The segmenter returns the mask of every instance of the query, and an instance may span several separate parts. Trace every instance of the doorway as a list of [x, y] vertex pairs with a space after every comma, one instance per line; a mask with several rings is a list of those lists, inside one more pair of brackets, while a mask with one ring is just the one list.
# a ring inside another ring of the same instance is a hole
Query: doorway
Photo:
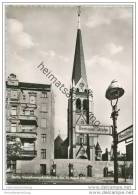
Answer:
[[89, 165], [87, 167], [87, 175], [88, 177], [92, 177], [92, 167], [93, 166]]
[[46, 164], [40, 164], [40, 174], [42, 175], [46, 175]]

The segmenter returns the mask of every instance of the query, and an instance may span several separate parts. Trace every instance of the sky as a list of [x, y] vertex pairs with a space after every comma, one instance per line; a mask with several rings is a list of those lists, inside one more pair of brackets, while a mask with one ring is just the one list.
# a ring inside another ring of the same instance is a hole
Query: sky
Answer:
[[[43, 61], [49, 70], [69, 89], [71, 85], [71, 80], [77, 31], [77, 6], [67, 5], [52, 6], [44, 5], [15, 5], [17, 6], [7, 5], [5, 12], [6, 17], [5, 22], [6, 50], [5, 54], [6, 58], [5, 75], [6, 73], [6, 79], [10, 73], [16, 74], [20, 82], [28, 82], [50, 84], [50, 82], [36, 67]], [[132, 16], [132, 6], [112, 6], [95, 6], [91, 6], [81, 5], [81, 25], [82, 37], [88, 83], [89, 88], [92, 89], [94, 98], [94, 114], [101, 124], [112, 125], [112, 121], [110, 117], [112, 109], [110, 103], [105, 97], [105, 91], [113, 79], [116, 79], [125, 91], [124, 96], [119, 99], [118, 106], [119, 110], [118, 125], [118, 133], [132, 124], [132, 112], [133, 114], [132, 105], [132, 42], [133, 36], [132, 27], [133, 23]], [[66, 138], [67, 132], [67, 97], [63, 94], [53, 85], [53, 89], [55, 98], [55, 137], [60, 133], [62, 139]], [[104, 151], [106, 147], [110, 148], [113, 139], [109, 136], [100, 136], [98, 139], [102, 149]], [[125, 151], [125, 142], [119, 145], [119, 150]]]

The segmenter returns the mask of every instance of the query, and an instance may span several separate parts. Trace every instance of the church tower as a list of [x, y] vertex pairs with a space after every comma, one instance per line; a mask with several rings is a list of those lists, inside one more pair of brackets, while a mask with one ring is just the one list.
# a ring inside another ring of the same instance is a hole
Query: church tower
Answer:
[[69, 143], [68, 152], [68, 158], [75, 159], [84, 159], [95, 160], [95, 154], [94, 137], [88, 131], [80, 132], [78, 127], [82, 125], [89, 125], [89, 120], [90, 116], [93, 112], [93, 99], [92, 92], [88, 87], [87, 76], [86, 72], [84, 55], [83, 48], [82, 38], [80, 24], [80, 9], [78, 12], [78, 25], [76, 42], [74, 58], [72, 77], [72, 86], [70, 90], [70, 97], [68, 100], [68, 139]]

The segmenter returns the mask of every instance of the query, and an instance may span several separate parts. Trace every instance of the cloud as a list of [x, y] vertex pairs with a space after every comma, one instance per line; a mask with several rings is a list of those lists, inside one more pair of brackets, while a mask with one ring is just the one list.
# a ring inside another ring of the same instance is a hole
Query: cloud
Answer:
[[[88, 60], [86, 61], [88, 69], [89, 72], [93, 71], [94, 72], [97, 74], [100, 74], [100, 72], [104, 75], [106, 76], [106, 73], [109, 72], [110, 72], [110, 76], [120, 75], [127, 76], [125, 75], [129, 76], [130, 72], [129, 69], [130, 68], [123, 65], [118, 61], [116, 60], [112, 60], [109, 55], [109, 57], [108, 57], [100, 55], [96, 55], [94, 56]], [[115, 77], [111, 78], [114, 79], [114, 78]], [[118, 73], [119, 71], [119, 75]], [[109, 75], [108, 76], [109, 78]]]
[[45, 51], [41, 50], [40, 52], [39, 50], [39, 54], [43, 57], [41, 58], [48, 58], [46, 59], [52, 58], [53, 59], [54, 58], [62, 61], [66, 63], [69, 62], [69, 58], [65, 56], [57, 54], [54, 50]]
[[120, 9], [120, 12], [118, 9], [118, 17], [121, 19], [128, 19], [132, 17], [132, 8], [130, 11], [130, 7], [129, 9]]
[[13, 73], [20, 77], [21, 81], [22, 80], [24, 79], [24, 73], [25, 75], [25, 79], [29, 78], [30, 78], [30, 72], [28, 71], [30, 67], [30, 66], [29, 62], [22, 57], [23, 56], [18, 55], [18, 53], [13, 50], [14, 51], [9, 50], [11, 51], [7, 51], [6, 54], [6, 71], [7, 75], [5, 76], [7, 76], [11, 73]]
[[111, 21], [110, 18], [102, 17], [100, 15], [96, 14], [97, 15], [94, 15], [88, 18], [88, 20], [86, 24], [86, 26], [90, 27], [91, 28], [92, 28], [105, 24], [107, 25], [110, 24]]
[[7, 30], [8, 34], [7, 37], [9, 42], [10, 40], [10, 43], [7, 44], [10, 44], [11, 43], [11, 46], [14, 48], [16, 46], [20, 49], [29, 49], [33, 47], [34, 45], [34, 43], [31, 36], [27, 33], [24, 30], [23, 24], [18, 20], [13, 18], [9, 18], [11, 19], [8, 19], [7, 24]]
[[106, 45], [106, 48], [108, 52], [112, 55], [118, 54], [118, 53], [122, 52], [123, 48], [123, 46], [119, 45], [115, 45], [114, 43], [110, 43]]
[[62, 55], [59, 55], [59, 59], [65, 62], [65, 63], [69, 62], [69, 58]]
[[107, 8], [103, 9], [101, 8], [94, 10], [93, 11], [93, 15], [89, 17], [88, 18], [87, 23], [86, 21], [86, 26], [92, 28], [98, 27], [102, 25], [107, 25], [111, 24], [113, 20], [127, 20], [132, 18], [132, 9], [130, 8], [123, 8], [125, 7], [117, 9], [113, 8], [109, 7], [111, 8]]
[[89, 67], [93, 66], [94, 67], [98, 67], [98, 68], [102, 67], [106, 68], [104, 67], [110, 67], [113, 62], [112, 61], [112, 60], [103, 56], [97, 55], [96, 55], [91, 58], [92, 59], [87, 60], [87, 66]]
[[39, 53], [41, 56], [45, 58], [45, 57], [50, 58], [48, 57], [52, 58], [55, 57], [56, 54], [54, 50], [50, 50], [46, 52], [47, 51], [40, 50]]

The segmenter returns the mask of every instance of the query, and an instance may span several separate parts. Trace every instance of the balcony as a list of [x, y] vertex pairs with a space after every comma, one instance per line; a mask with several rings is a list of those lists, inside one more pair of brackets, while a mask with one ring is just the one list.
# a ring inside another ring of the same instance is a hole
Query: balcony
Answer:
[[10, 115], [8, 119], [9, 119], [10, 122], [18, 122], [19, 120], [18, 116], [16, 115]]
[[26, 115], [20, 115], [19, 118], [21, 120], [28, 120], [37, 121], [37, 117], [36, 116]]
[[37, 129], [36, 128], [32, 129], [31, 128], [29, 129], [21, 128], [20, 132], [25, 133], [29, 133], [33, 134], [31, 133], [37, 134]]
[[30, 103], [23, 101], [19, 102], [21, 103], [22, 107], [24, 107], [24, 109], [32, 109], [30, 110], [35, 109], [37, 108], [37, 105], [35, 104]]
[[20, 103], [19, 99], [14, 99], [10, 98], [10, 101], [9, 101], [11, 105], [18, 105]]
[[[10, 103], [16, 104], [19, 103], [20, 100], [19, 95], [17, 92], [14, 92], [13, 94], [11, 94], [9, 99]], [[12, 91], [13, 92], [13, 91]]]
[[35, 150], [27, 150], [27, 148], [23, 148], [23, 149], [20, 153], [20, 158], [19, 156], [20, 160], [29, 160], [35, 158], [37, 154], [37, 151]]
[[32, 108], [36, 109], [37, 107], [37, 105], [36, 104], [28, 103], [27, 104], [27, 108]]
[[20, 124], [23, 125], [33, 125], [37, 126], [37, 117], [36, 116], [26, 115], [21, 115], [19, 116], [20, 122]]
[[19, 138], [23, 139], [27, 141], [32, 140], [36, 140], [37, 138], [36, 132], [34, 133], [33, 131], [32, 133], [28, 132], [24, 133], [25, 132], [8, 132], [7, 135], [13, 137]]

